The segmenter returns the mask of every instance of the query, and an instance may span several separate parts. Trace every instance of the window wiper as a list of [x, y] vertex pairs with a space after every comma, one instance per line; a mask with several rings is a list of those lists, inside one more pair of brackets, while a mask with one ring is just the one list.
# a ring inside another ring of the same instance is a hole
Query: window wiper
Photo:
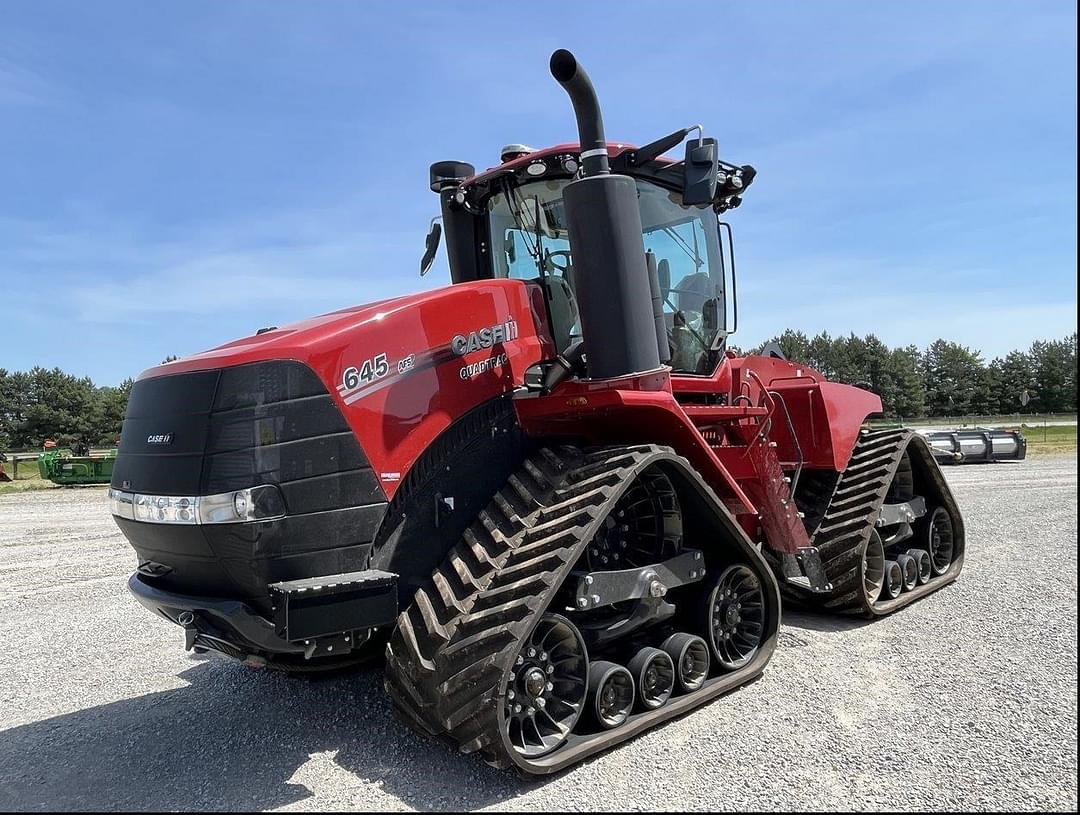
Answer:
[[[519, 197], [517, 188], [504, 180], [504, 192], [516, 223], [520, 230], [528, 252], [537, 264], [538, 270], [542, 272], [540, 250], [538, 242], [539, 238], [539, 222], [537, 217], [537, 231], [535, 236], [525, 228], [525, 220], [523, 216], [523, 203]], [[539, 198], [536, 202], [539, 206]]]
[[673, 227], [663, 227], [663, 232], [674, 240], [693, 262], [696, 270], [699, 270], [704, 264], [699, 252], [691, 248], [687, 242], [675, 231]]

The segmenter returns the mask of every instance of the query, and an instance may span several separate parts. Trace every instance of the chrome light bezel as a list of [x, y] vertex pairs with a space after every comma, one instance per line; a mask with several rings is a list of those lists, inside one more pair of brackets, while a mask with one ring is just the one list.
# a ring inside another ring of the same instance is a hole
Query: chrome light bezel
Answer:
[[255, 487], [204, 496], [163, 496], [110, 489], [108, 496], [110, 512], [115, 517], [138, 522], [179, 525], [212, 525], [272, 521], [286, 516], [284, 500], [276, 485], [260, 485]]

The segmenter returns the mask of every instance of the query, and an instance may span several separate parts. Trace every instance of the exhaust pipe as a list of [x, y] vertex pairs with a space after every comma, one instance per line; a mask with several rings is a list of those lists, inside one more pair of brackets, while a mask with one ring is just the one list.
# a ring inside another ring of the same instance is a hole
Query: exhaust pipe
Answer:
[[606, 174], [610, 172], [602, 118], [595, 90], [586, 72], [580, 67], [572, 53], [564, 49], [559, 49], [552, 54], [549, 65], [552, 75], [568, 94], [574, 109], [579, 135], [581, 153], [579, 159], [586, 177]]
[[591, 378], [606, 379], [653, 371], [660, 367], [660, 345], [653, 307], [653, 300], [642, 237], [642, 227], [635, 181], [626, 175], [611, 174], [599, 103], [589, 77], [568, 50], [554, 51], [550, 61], [551, 73], [569, 95], [577, 120], [583, 177], [568, 184], [563, 192], [564, 208], [576, 273], [578, 306], [585, 349], [587, 375]]

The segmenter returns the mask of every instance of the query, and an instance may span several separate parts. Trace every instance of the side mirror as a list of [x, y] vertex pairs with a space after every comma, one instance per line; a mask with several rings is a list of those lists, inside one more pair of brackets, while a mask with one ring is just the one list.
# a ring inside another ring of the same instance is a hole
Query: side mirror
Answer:
[[669, 297], [671, 286], [671, 278], [670, 263], [668, 259], [664, 258], [658, 262], [658, 281], [662, 298], [665, 302]]
[[517, 241], [517, 232], [514, 230], [507, 230], [505, 241], [505, 249], [509, 265], [512, 265], [516, 263], [517, 255], [516, 245]]
[[425, 244], [425, 251], [420, 263], [420, 276], [423, 277], [429, 270], [433, 262], [437, 252], [441, 237], [442, 231], [442, 226], [437, 221], [433, 221], [429, 232], [426, 237]]
[[683, 203], [688, 206], [711, 204], [717, 191], [717, 179], [719, 168], [719, 161], [716, 140], [711, 137], [687, 142], [684, 162]]

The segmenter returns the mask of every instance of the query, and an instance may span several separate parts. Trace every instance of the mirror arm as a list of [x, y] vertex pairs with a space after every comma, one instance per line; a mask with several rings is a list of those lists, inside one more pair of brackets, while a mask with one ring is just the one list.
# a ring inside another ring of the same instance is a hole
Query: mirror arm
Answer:
[[429, 230], [425, 242], [425, 251], [420, 262], [420, 277], [424, 277], [430, 269], [436, 256], [441, 239], [442, 233], [442, 226], [438, 222], [442, 220], [442, 215], [433, 218], [430, 223]]

